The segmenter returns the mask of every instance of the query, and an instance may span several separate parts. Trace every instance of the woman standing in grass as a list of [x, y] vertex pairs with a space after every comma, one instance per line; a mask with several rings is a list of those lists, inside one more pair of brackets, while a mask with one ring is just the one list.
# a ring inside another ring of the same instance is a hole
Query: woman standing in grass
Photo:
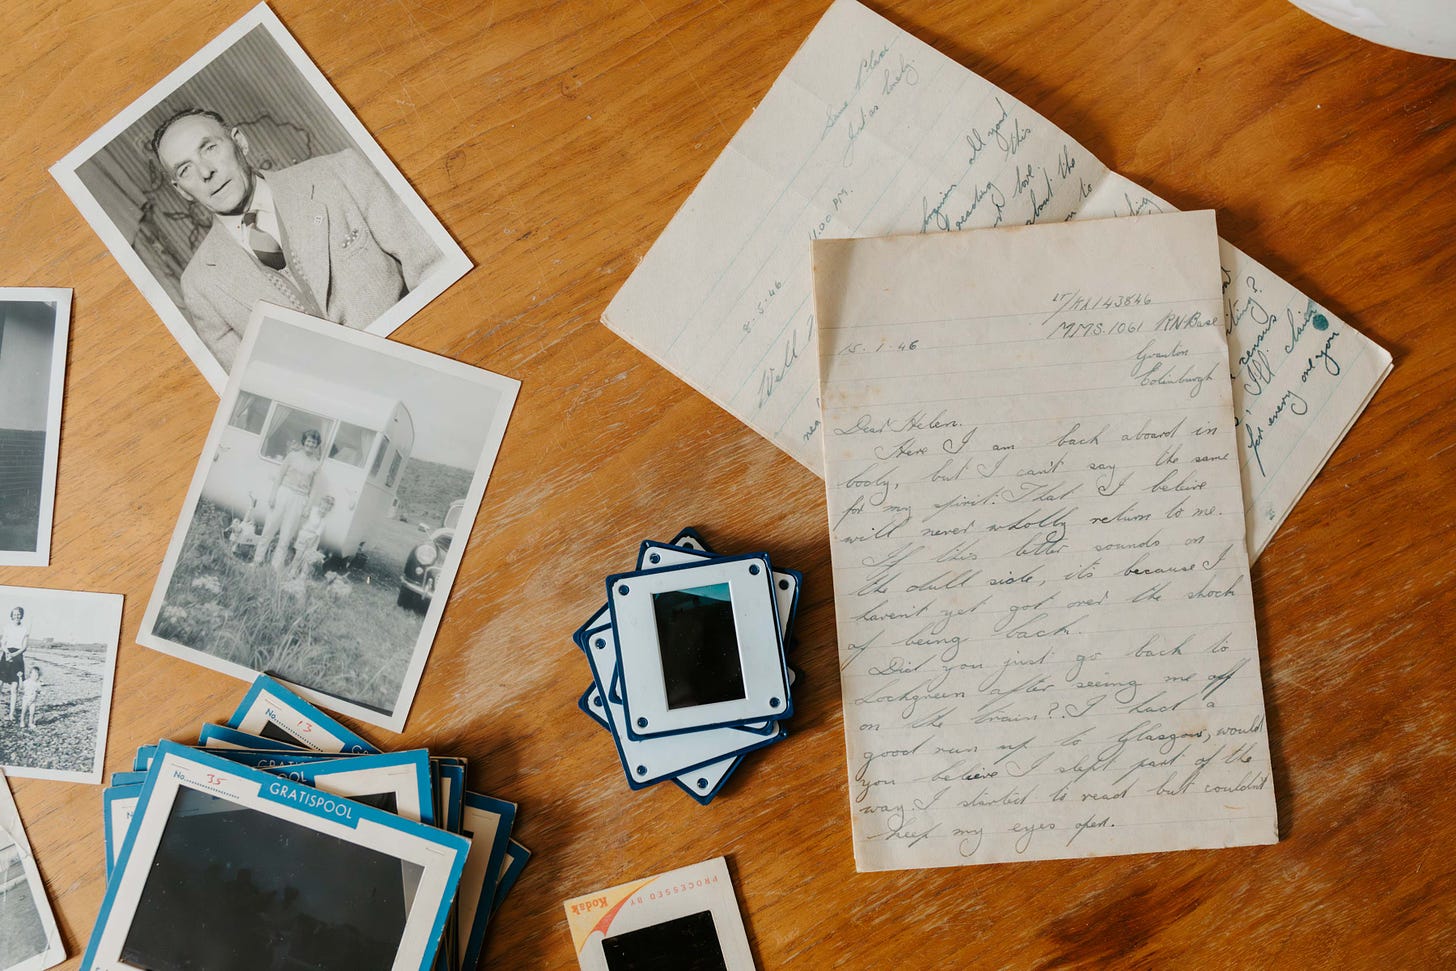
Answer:
[[304, 513], [308, 506], [321, 465], [321, 434], [310, 428], [302, 433], [299, 447], [291, 448], [281, 461], [273, 483], [268, 512], [262, 534], [254, 551], [253, 563], [262, 563], [270, 543], [276, 536], [277, 542], [272, 559], [274, 569], [281, 572], [299, 529]]
[[16, 715], [18, 695], [26, 667], [25, 654], [28, 646], [29, 630], [24, 621], [25, 612], [22, 607], [17, 606], [10, 611], [9, 622], [0, 627], [0, 683], [9, 686], [9, 707], [7, 719], [14, 720]]

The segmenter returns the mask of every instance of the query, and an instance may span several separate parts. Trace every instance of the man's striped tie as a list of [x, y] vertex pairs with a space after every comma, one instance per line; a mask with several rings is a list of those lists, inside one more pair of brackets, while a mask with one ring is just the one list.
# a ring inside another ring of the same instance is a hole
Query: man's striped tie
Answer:
[[245, 232], [248, 245], [262, 264], [276, 271], [281, 271], [286, 267], [287, 263], [279, 241], [257, 226], [258, 213], [255, 209], [243, 213], [241, 224]]

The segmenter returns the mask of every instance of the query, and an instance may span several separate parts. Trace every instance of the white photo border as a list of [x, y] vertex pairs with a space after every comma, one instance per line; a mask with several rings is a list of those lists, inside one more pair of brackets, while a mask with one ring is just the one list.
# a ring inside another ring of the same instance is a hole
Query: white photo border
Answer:
[[520, 387], [520, 381], [365, 332], [342, 327], [274, 304], [256, 304], [232, 374], [223, 392], [136, 639], [138, 644], [253, 683], [261, 672], [156, 635], [155, 626], [211, 466], [210, 457], [217, 451], [223, 430], [232, 411], [264, 320], [280, 323], [471, 382], [498, 392], [499, 402], [473, 472], [456, 530], [467, 542], [453, 542], [439, 576], [392, 710], [387, 714], [272, 675], [275, 681], [312, 703], [363, 722], [397, 732], [403, 730], [478, 514]]
[[65, 599], [76, 598], [97, 612], [105, 610], [113, 613], [106, 620], [106, 652], [104, 657], [93, 756], [90, 770], [85, 771], [48, 769], [0, 763], [0, 767], [8, 776], [93, 784], [100, 784], [103, 780], [106, 745], [113, 694], [115, 672], [125, 598], [120, 594], [5, 585], [0, 585], [0, 598], [15, 592], [25, 595], [38, 594]]
[[28, 889], [40, 919], [46, 942], [45, 950], [23, 961], [4, 967], [0, 971], [44, 971], [61, 963], [68, 957], [44, 888], [44, 884], [6, 780], [6, 774], [0, 770], [0, 832], [9, 836], [19, 854]]
[[56, 307], [51, 353], [51, 365], [48, 377], [47, 409], [40, 502], [36, 534], [36, 549], [32, 551], [0, 550], [0, 566], [49, 566], [58, 465], [62, 411], [64, 396], [72, 296], [70, 288], [0, 287], [0, 301], [53, 303]]
[[148, 90], [50, 168], [50, 172], [162, 320], [170, 333], [217, 394], [226, 387], [228, 374], [80, 178], [76, 171], [161, 101], [191, 79], [255, 28], [262, 27], [381, 177], [443, 254], [434, 271], [363, 332], [386, 337], [466, 274], [474, 264], [266, 3], [259, 4]]

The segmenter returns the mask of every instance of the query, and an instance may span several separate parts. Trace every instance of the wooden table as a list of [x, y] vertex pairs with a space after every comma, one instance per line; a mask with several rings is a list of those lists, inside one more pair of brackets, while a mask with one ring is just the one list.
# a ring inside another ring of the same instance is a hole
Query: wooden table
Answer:
[[[275, 10], [474, 260], [477, 268], [396, 333], [395, 339], [522, 379], [523, 389], [404, 736], [363, 729], [385, 748], [419, 745], [470, 756], [473, 787], [520, 802], [518, 837], [537, 854], [494, 925], [486, 959], [493, 967], [574, 967], [562, 899], [725, 853], [762, 968], [1036, 966], [1449, 967], [1456, 963], [1456, 741], [1456, 590], [1452, 524], [1456, 517], [1456, 63], [1379, 48], [1343, 35], [1279, 0], [1189, 3], [1172, 0], [884, 0], [879, 11], [1046, 115], [1116, 169], [1184, 208], [1216, 207], [1222, 233], [1392, 351], [1396, 370], [1256, 566], [1254, 577], [1282, 839], [1274, 847], [859, 875], [852, 862], [824, 500], [820, 481], [599, 324], [601, 310], [801, 42], [826, 2], [608, 0], [355, 3], [278, 0]], [[231, 710], [244, 684], [136, 646], [133, 640], [214, 409], [214, 395], [47, 172], [47, 167], [249, 8], [249, 0], [131, 2], [44, 0], [6, 10], [0, 139], [2, 282], [76, 289], [51, 567], [0, 570], [0, 582], [125, 592], [127, 599], [106, 769], [124, 768], [136, 746], [164, 736], [185, 739]], [[725, 551], [763, 550], [807, 575], [792, 738], [750, 759], [709, 808], [671, 787], [628, 791], [608, 738], [574, 707], [590, 673], [567, 636], [602, 600], [602, 576], [629, 566], [639, 539], [667, 537], [693, 523]], [[104, 892], [99, 788], [18, 779], [12, 784], [71, 953], [82, 951]]]

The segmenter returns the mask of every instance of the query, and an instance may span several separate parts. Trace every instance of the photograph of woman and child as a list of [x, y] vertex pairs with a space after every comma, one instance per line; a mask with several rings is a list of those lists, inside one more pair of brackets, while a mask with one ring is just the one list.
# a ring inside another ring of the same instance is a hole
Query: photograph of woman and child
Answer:
[[274, 675], [333, 711], [400, 731], [513, 404], [518, 383], [482, 370], [279, 307], [259, 303], [219, 407], [140, 631], [137, 643], [250, 680], [258, 673]]
[[311, 576], [315, 567], [325, 560], [320, 548], [325, 521], [335, 505], [334, 496], [319, 493], [324, 486], [322, 475], [322, 436], [318, 430], [310, 428], [302, 433], [280, 462], [266, 504], [267, 513], [259, 535], [252, 510], [249, 518], [229, 528], [229, 536], [235, 547], [253, 546], [251, 562], [260, 566], [267, 558], [276, 573], [295, 583]]
[[0, 711], [0, 764], [9, 775], [99, 782], [121, 613], [121, 596], [0, 586]]

